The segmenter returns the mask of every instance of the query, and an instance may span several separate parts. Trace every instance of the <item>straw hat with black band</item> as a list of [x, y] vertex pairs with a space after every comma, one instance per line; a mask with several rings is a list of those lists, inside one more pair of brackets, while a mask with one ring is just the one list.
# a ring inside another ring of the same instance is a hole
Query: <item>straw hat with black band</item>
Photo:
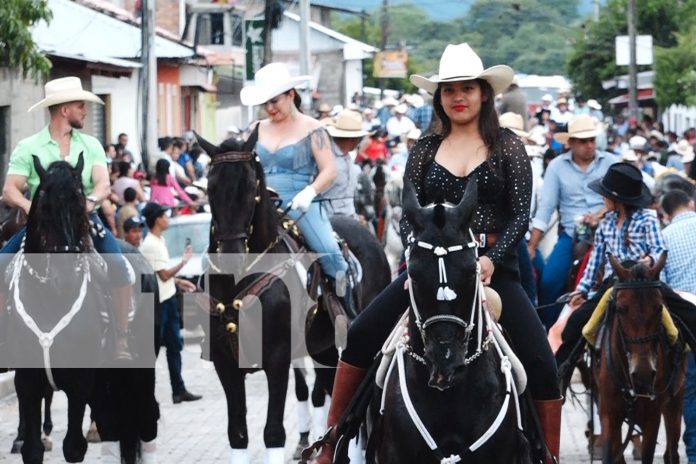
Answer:
[[594, 119], [587, 115], [577, 115], [572, 118], [568, 124], [568, 132], [559, 132], [554, 135], [555, 140], [565, 145], [570, 138], [583, 139], [594, 138], [602, 132], [597, 126]]
[[327, 130], [332, 137], [337, 138], [361, 138], [371, 133], [363, 129], [362, 124], [363, 122], [361, 114], [353, 110], [346, 109], [337, 114], [332, 124], [326, 126]]

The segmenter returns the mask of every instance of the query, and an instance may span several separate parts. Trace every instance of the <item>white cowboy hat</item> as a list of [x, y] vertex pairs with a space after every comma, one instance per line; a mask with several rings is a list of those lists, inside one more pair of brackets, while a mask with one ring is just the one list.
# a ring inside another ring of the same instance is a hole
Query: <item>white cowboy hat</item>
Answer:
[[596, 99], [589, 99], [587, 102], [587, 106], [592, 109], [597, 110], [601, 110], [602, 107]]
[[524, 122], [522, 116], [516, 113], [512, 112], [506, 112], [499, 117], [499, 122], [500, 126], [509, 129], [518, 136], [524, 138], [530, 138], [530, 133], [523, 130], [524, 128]]
[[400, 114], [404, 115], [408, 112], [408, 108], [406, 104], [399, 104], [394, 108], [394, 112]]
[[626, 162], [635, 162], [639, 161], [639, 158], [633, 149], [628, 149], [623, 152], [620, 156], [620, 160]]
[[562, 132], [554, 134], [554, 139], [559, 142], [565, 144], [571, 138], [582, 139], [593, 138], [600, 134], [601, 132], [593, 118], [587, 115], [581, 114], [573, 117], [568, 124], [568, 132]]
[[688, 163], [694, 161], [694, 147], [685, 139], [681, 139], [678, 143], [674, 150], [678, 154], [682, 155], [682, 162]]
[[100, 98], [91, 92], [83, 90], [81, 82], [78, 77], [65, 77], [49, 81], [45, 85], [45, 98], [40, 101], [29, 108], [28, 112], [32, 112], [36, 109], [48, 107], [59, 104], [76, 101], [88, 101], [101, 104], [105, 104]]
[[417, 140], [421, 137], [422, 133], [422, 131], [421, 130], [417, 128], [413, 128], [407, 133], [406, 138], [408, 140]]
[[363, 120], [361, 114], [353, 110], [347, 109], [337, 114], [333, 120], [334, 123], [326, 126], [327, 130], [332, 137], [341, 138], [361, 138], [370, 133], [362, 128]]
[[634, 150], [638, 150], [644, 152], [646, 152], [646, 148], [647, 140], [646, 138], [642, 136], [637, 135], [630, 138], [628, 143], [630, 148]]
[[410, 82], [414, 85], [431, 93], [435, 92], [439, 83], [481, 79], [485, 80], [492, 86], [494, 94], [502, 93], [512, 82], [514, 77], [513, 69], [505, 65], [498, 65], [485, 69], [480, 58], [466, 42], [458, 45], [448, 44], [440, 60], [438, 76], [430, 79], [420, 75], [410, 75]]
[[243, 104], [248, 106], [261, 105], [275, 97], [289, 90], [311, 81], [313, 76], [307, 75], [292, 77], [284, 63], [270, 63], [256, 71], [255, 76], [254, 85], [249, 85], [243, 88], [240, 93], [240, 99]]

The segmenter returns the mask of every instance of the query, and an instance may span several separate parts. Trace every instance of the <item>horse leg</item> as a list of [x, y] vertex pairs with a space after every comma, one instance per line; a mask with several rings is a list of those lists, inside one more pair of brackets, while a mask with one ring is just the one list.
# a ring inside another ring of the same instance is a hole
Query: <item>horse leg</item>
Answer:
[[666, 436], [666, 447], [664, 457], [665, 464], [675, 464], [679, 463], [679, 458], [678, 447], [681, 434], [681, 423], [683, 407], [683, 394], [680, 392], [664, 402], [663, 410]]
[[266, 458], [265, 462], [268, 464], [284, 464], [284, 449], [286, 437], [283, 421], [286, 398], [289, 373], [288, 365], [283, 362], [277, 363], [270, 361], [265, 371], [267, 379], [268, 391], [268, 403], [266, 425], [264, 429], [264, 442], [266, 446]]
[[28, 369], [18, 369], [15, 375], [15, 386], [17, 393], [19, 403], [22, 405], [21, 409], [24, 422], [24, 441], [21, 448], [22, 461], [26, 464], [37, 464], [43, 462], [44, 448], [41, 442], [41, 400], [43, 393], [43, 384], [37, 380], [43, 374], [40, 370]]
[[76, 392], [70, 389], [65, 392], [68, 398], [68, 428], [63, 443], [63, 453], [64, 457], [67, 462], [82, 462], [87, 450], [87, 442], [83, 434], [82, 427], [82, 423], [86, 408], [86, 399], [80, 392]]
[[626, 464], [622, 452], [622, 443], [621, 428], [623, 415], [623, 411], [618, 412], [607, 408], [602, 408], [600, 415], [601, 417], [602, 435], [605, 437], [602, 462], [604, 464]]
[[214, 366], [226, 397], [228, 417], [228, 439], [231, 449], [231, 457], [230, 464], [248, 464], [250, 460], [247, 449], [248, 445], [248, 436], [246, 420], [246, 400], [244, 376], [244, 372], [240, 369], [232, 365], [230, 361], [224, 359], [222, 360], [214, 359]]
[[18, 426], [17, 435], [13, 442], [11, 450], [11, 454], [16, 454], [20, 453], [26, 434], [26, 427], [22, 402], [18, 403], [19, 422]]
[[297, 401], [298, 431], [300, 436], [299, 441], [293, 454], [293, 460], [300, 460], [303, 449], [309, 445], [309, 435], [311, 427], [311, 419], [309, 407], [309, 390], [303, 372], [302, 368], [294, 367], [293, 369], [295, 381], [295, 393]]
[[51, 414], [51, 407], [53, 396], [53, 389], [50, 387], [48, 385], [44, 393], [44, 419], [42, 428], [43, 432], [42, 442], [46, 451], [51, 451], [53, 446], [52, 438], [51, 440], [50, 435], [53, 428], [53, 424]]
[[660, 423], [660, 416], [659, 411], [653, 414], [652, 411], [648, 414], [644, 414], [645, 419], [642, 425], [642, 445], [641, 452], [642, 458], [641, 462], [644, 464], [652, 464], [654, 457]]

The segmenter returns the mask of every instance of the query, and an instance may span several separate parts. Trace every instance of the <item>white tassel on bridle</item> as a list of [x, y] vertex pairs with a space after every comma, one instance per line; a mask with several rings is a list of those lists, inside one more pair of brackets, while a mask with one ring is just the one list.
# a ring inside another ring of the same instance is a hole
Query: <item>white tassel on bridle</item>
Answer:
[[417, 245], [422, 248], [430, 250], [438, 257], [439, 285], [436, 297], [437, 301], [452, 301], [456, 299], [457, 295], [455, 291], [451, 289], [448, 285], [445, 263], [443, 258], [449, 253], [459, 251], [465, 248], [461, 245], [457, 245], [446, 248], [438, 246], [436, 247], [426, 242], [418, 241]]

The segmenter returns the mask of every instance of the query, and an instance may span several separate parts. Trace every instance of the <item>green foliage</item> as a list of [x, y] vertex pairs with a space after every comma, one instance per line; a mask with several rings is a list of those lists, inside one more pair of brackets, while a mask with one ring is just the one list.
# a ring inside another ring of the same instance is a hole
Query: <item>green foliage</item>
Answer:
[[38, 50], [33, 40], [29, 29], [41, 20], [50, 21], [52, 16], [46, 0], [1, 0], [0, 5], [0, 65], [21, 71], [25, 78], [30, 75], [35, 78], [42, 78], [48, 76], [51, 64], [47, 57]]
[[677, 45], [671, 48], [655, 47], [655, 62], [656, 74], [654, 82], [654, 87], [656, 95], [656, 101], [660, 107], [665, 108], [672, 104], [696, 105], [696, 48], [696, 27], [692, 26], [688, 31], [676, 34], [677, 40]]
[[[413, 4], [398, 4], [390, 7], [387, 48], [405, 48], [409, 53], [409, 72], [420, 73], [428, 75], [437, 72], [440, 56], [448, 43], [468, 42], [481, 56], [485, 65], [509, 64], [516, 72], [542, 74], [563, 74], [567, 54], [569, 53], [571, 44], [568, 38], [572, 36], [572, 24], [577, 21], [578, 0], [476, 0], [466, 16], [445, 22], [431, 20], [423, 9]], [[333, 18], [332, 27], [338, 31], [379, 48], [382, 41], [382, 10], [375, 10], [363, 21], [357, 17]], [[393, 80], [385, 84], [390, 88], [407, 90], [411, 87], [407, 80]], [[365, 66], [366, 85], [380, 86], [371, 76], [372, 64]]]
[[[677, 45], [678, 30], [682, 27], [691, 26], [696, 18], [696, 0], [637, 0], [637, 30], [639, 34], [652, 34], [655, 47], [656, 77], [655, 87], [659, 105], [663, 107], [675, 102], [674, 97], [680, 93], [679, 88], [688, 88], [687, 73], [681, 72], [688, 68], [693, 69], [694, 61], [685, 61], [689, 51], [674, 52], [668, 49]], [[568, 77], [574, 82], [575, 88], [585, 94], [604, 100], [616, 95], [616, 89], [606, 90], [601, 87], [602, 81], [628, 73], [628, 68], [615, 66], [615, 35], [627, 35], [627, 0], [608, 0], [607, 4], [602, 8], [599, 23], [589, 23], [585, 30], [579, 30], [566, 67]], [[674, 70], [669, 77], [659, 75], [667, 69], [671, 69], [678, 64], [683, 67]], [[681, 80], [668, 81], [678, 74]], [[680, 101], [685, 101], [686, 96], [682, 96]], [[651, 69], [643, 67], [639, 71]]]

